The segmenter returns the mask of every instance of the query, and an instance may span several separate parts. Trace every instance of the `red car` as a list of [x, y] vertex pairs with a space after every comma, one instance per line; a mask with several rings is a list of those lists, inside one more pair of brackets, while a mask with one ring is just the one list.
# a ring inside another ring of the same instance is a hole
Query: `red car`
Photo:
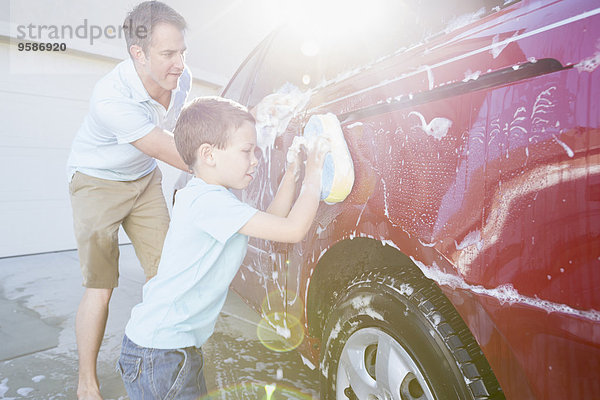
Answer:
[[283, 172], [287, 148], [313, 114], [335, 113], [339, 120], [354, 163], [355, 183], [345, 202], [321, 205], [313, 227], [303, 242], [291, 246], [253, 239], [233, 288], [265, 318], [258, 336], [272, 335], [265, 343], [279, 351], [298, 347], [307, 364], [321, 370], [323, 399], [600, 399], [600, 84], [600, 4], [597, 0], [448, 1], [433, 6], [425, 2], [391, 2], [375, 26], [336, 33], [287, 25], [270, 35], [248, 58], [222, 94], [255, 109], [261, 154], [258, 177], [242, 195], [244, 200], [262, 209], [267, 208]]

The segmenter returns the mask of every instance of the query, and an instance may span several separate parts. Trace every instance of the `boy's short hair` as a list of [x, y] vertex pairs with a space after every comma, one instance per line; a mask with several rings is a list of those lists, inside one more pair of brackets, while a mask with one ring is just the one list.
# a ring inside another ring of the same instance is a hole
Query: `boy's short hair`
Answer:
[[159, 1], [146, 1], [139, 4], [132, 10], [128, 14], [123, 24], [128, 53], [131, 45], [139, 45], [146, 54], [151, 43], [152, 31], [157, 24], [164, 23], [173, 25], [183, 31], [187, 28], [186, 20], [181, 15], [168, 5]]
[[208, 97], [198, 97], [186, 105], [180, 114], [173, 132], [176, 147], [183, 160], [190, 168], [195, 164], [197, 150], [202, 144], [207, 143], [221, 149], [226, 148], [232, 133], [236, 130], [246, 121], [255, 124], [255, 119], [244, 106], [234, 101], [220, 97], [212, 96]]

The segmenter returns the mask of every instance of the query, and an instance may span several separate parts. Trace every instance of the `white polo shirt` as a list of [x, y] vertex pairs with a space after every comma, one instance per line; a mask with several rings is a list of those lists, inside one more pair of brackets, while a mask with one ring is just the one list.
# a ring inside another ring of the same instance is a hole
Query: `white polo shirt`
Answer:
[[131, 59], [127, 59], [119, 64], [96, 84], [91, 97], [89, 110], [73, 142], [67, 166], [69, 182], [76, 171], [99, 178], [120, 181], [132, 181], [145, 176], [156, 168], [156, 160], [137, 149], [130, 143], [141, 138], [158, 126], [169, 131], [173, 130], [191, 87], [191, 74], [187, 65], [178, 82], [178, 87], [173, 90], [169, 106], [167, 110], [150, 96], [144, 87]]

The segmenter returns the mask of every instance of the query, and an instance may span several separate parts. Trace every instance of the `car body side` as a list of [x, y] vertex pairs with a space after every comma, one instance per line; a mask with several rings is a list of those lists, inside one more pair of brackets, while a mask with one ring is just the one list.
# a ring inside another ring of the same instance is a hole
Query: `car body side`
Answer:
[[[522, 1], [415, 47], [397, 52], [342, 79], [330, 81], [311, 91], [310, 99], [263, 155], [259, 177], [243, 196], [258, 208], [267, 205], [283, 172], [286, 150], [311, 115], [332, 112], [338, 116], [355, 165], [355, 184], [346, 201], [332, 205], [322, 204], [307, 239], [296, 245], [282, 245], [251, 239], [248, 254], [233, 288], [264, 316], [277, 298], [286, 309], [299, 309], [307, 336], [299, 349], [317, 366], [321, 332], [327, 314], [346, 285], [365, 270], [381, 267], [414, 268], [437, 283], [472, 332], [508, 399], [600, 398], [600, 292], [594, 289], [600, 286], [600, 71], [600, 10], [593, 1]], [[258, 68], [254, 67], [239, 100], [247, 100]], [[268, 40], [255, 53], [268, 52]], [[398, 263], [407, 256], [411, 263]]]

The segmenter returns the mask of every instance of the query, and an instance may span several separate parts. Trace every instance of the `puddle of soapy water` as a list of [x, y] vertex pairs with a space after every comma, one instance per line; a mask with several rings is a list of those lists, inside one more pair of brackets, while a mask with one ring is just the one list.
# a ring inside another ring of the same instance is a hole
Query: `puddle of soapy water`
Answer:
[[308, 394], [303, 393], [295, 389], [286, 386], [282, 384], [278, 384], [274, 383], [268, 384], [248, 382], [225, 388], [209, 392], [206, 397], [202, 397], [198, 400], [219, 399], [238, 399], [277, 400], [281, 399], [300, 400], [310, 400], [314, 398]]
[[310, 361], [306, 360], [296, 351], [284, 352], [272, 351], [256, 338], [252, 339], [238, 336], [236, 329], [247, 329], [235, 323], [236, 327], [227, 328], [233, 320], [221, 319], [219, 328], [206, 347], [206, 357], [210, 364], [218, 367], [207, 368], [206, 375], [207, 381], [214, 382], [212, 386], [220, 389], [210, 391], [211, 399], [258, 399], [265, 398], [265, 386], [270, 385], [276, 386], [272, 399], [307, 399], [318, 398], [319, 385], [318, 372], [309, 366]]

